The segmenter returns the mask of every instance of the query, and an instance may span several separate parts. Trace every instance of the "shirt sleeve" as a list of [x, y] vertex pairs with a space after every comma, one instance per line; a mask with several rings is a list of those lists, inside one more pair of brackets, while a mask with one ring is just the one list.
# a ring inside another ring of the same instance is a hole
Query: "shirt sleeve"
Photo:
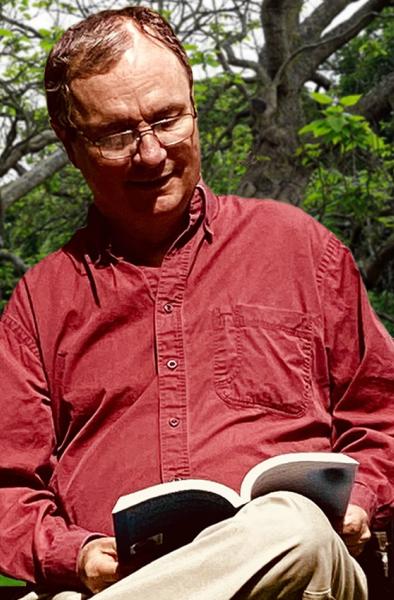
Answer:
[[80, 589], [82, 585], [76, 573], [76, 561], [79, 549], [93, 533], [87, 531], [68, 522], [49, 487], [56, 461], [54, 428], [48, 388], [37, 341], [34, 334], [18, 316], [22, 309], [14, 310], [18, 303], [14, 298], [0, 321], [0, 548], [0, 571], [34, 583], [44, 583], [47, 587], [67, 585], [67, 589]]
[[393, 514], [394, 500], [394, 346], [392, 338], [380, 322], [370, 305], [367, 294], [351, 252], [332, 236], [320, 267], [319, 278], [322, 291], [322, 309], [325, 321], [325, 340], [330, 378], [330, 388], [332, 423], [332, 446], [334, 451], [346, 453], [358, 460], [360, 464], [350, 502], [365, 508], [374, 526], [379, 528]]

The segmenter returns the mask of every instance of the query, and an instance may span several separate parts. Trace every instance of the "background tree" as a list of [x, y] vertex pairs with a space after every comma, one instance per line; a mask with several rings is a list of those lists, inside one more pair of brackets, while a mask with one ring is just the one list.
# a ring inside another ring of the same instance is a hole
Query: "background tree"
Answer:
[[[247, 196], [272, 197], [299, 205], [332, 228], [350, 245], [355, 253], [381, 313], [392, 319], [393, 263], [392, 241], [393, 174], [391, 147], [394, 74], [392, 59], [394, 0], [326, 0], [310, 2], [294, 0], [152, 0], [141, 3], [163, 12], [170, 20], [188, 50], [196, 72], [196, 86], [204, 160], [203, 169], [205, 178], [218, 192], [237, 191]], [[2, 0], [0, 7], [0, 142], [1, 146], [0, 173], [0, 292], [5, 302], [16, 279], [25, 268], [62, 243], [84, 218], [90, 196], [78, 174], [70, 168], [48, 125], [44, 106], [41, 80], [45, 54], [64, 27], [98, 9], [123, 6], [122, 1]], [[317, 102], [308, 96], [311, 89], [331, 93], [325, 101]], [[337, 21], [344, 9], [354, 6], [355, 12]], [[339, 99], [360, 94], [357, 102]], [[319, 120], [325, 122], [325, 133], [316, 124]], [[315, 124], [301, 135], [301, 131], [310, 122]], [[378, 135], [373, 138], [371, 126]], [[350, 144], [349, 135], [356, 138]]]

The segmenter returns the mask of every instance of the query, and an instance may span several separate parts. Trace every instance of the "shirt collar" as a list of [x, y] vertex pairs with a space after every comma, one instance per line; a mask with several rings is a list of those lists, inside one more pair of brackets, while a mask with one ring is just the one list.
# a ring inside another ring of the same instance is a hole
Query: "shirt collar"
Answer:
[[[120, 259], [113, 254], [111, 241], [108, 228], [105, 219], [95, 205], [91, 204], [88, 211], [86, 232], [87, 236], [87, 245], [85, 259], [96, 266], [106, 266], [111, 263], [116, 263]], [[214, 195], [201, 178], [196, 186], [189, 205], [189, 222], [184, 232], [179, 236], [174, 245], [182, 244], [182, 240], [186, 239], [202, 225], [205, 237], [211, 242], [213, 235], [210, 225], [214, 209]]]

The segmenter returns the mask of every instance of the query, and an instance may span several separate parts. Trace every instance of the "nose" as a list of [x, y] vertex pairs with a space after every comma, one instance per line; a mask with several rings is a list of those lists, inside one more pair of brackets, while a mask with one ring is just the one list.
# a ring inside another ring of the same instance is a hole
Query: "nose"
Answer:
[[133, 157], [133, 163], [150, 167], [155, 167], [160, 165], [165, 160], [167, 153], [164, 147], [160, 143], [152, 131], [147, 131], [142, 133], [139, 140], [138, 148]]

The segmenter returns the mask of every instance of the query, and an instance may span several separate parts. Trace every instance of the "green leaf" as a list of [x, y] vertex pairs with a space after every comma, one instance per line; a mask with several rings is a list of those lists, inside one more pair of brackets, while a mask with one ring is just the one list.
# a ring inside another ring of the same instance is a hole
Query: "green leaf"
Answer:
[[332, 115], [343, 114], [344, 110], [342, 106], [337, 105], [333, 105], [331, 106], [330, 106], [324, 111], [326, 115]]
[[1, 28], [0, 31], [0, 37], [12, 37], [13, 33], [9, 30]]
[[197, 46], [196, 44], [184, 43], [183, 45], [184, 49], [188, 52], [193, 52], [197, 50]]
[[306, 134], [311, 133], [317, 137], [320, 133], [321, 129], [324, 125], [325, 124], [325, 120], [319, 119], [321, 120], [316, 120], [306, 125], [302, 128], [299, 130], [299, 134], [302, 135]]
[[330, 126], [335, 132], [340, 132], [345, 124], [345, 120], [342, 114], [337, 116], [330, 116], [327, 118], [327, 122]]
[[339, 99], [340, 104], [343, 106], [350, 107], [348, 106], [353, 106], [358, 103], [358, 102], [362, 96], [363, 95], [349, 95], [343, 97]]
[[385, 143], [383, 139], [373, 132], [371, 130], [367, 135], [366, 140], [365, 140], [368, 146], [375, 150], [383, 150], [385, 147]]
[[381, 223], [385, 226], [390, 228], [394, 228], [394, 217], [390, 216], [386, 217], [377, 217], [377, 219], [376, 220]]
[[49, 38], [45, 38], [41, 40], [40, 41], [40, 46], [47, 54], [52, 48], [53, 44], [52, 40], [48, 39]]
[[51, 35], [51, 31], [47, 29], [43, 28], [41, 28], [37, 30], [39, 32], [41, 36], [46, 37], [50, 37]]
[[329, 96], [325, 94], [317, 92], [311, 92], [310, 96], [311, 96], [313, 100], [314, 100], [320, 104], [324, 105], [328, 105], [333, 103], [333, 99]]

